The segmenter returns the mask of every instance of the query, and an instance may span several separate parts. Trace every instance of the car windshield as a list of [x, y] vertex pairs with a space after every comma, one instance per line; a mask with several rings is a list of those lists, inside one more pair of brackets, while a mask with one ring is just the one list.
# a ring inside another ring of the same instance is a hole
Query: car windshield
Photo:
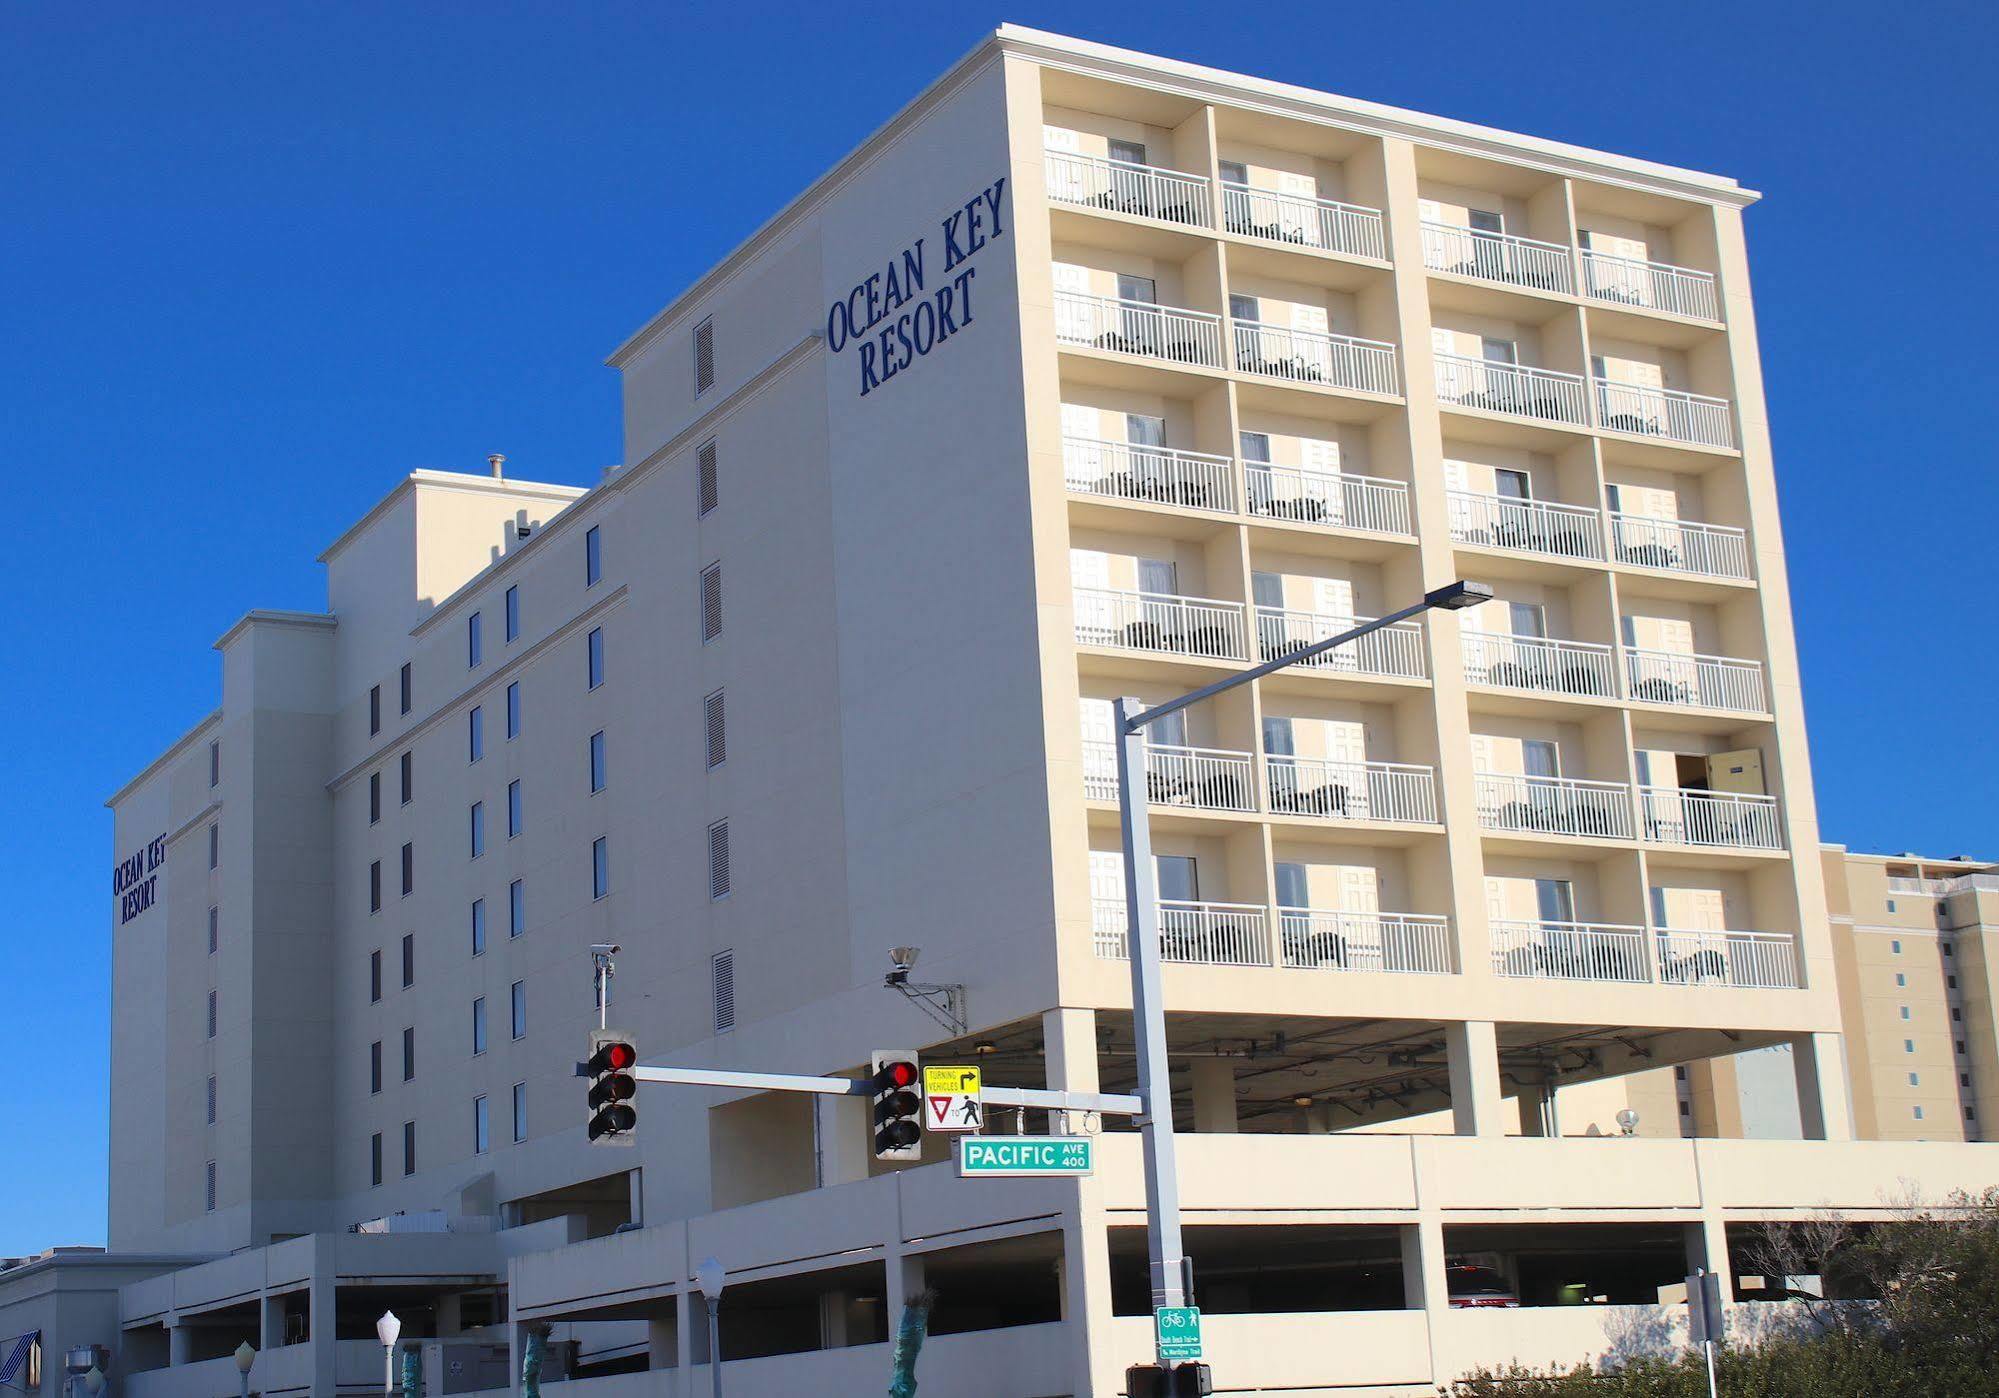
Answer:
[[1488, 1268], [1478, 1267], [1456, 1267], [1448, 1272], [1449, 1290], [1454, 1294], [1509, 1294], [1511, 1289], [1500, 1274]]

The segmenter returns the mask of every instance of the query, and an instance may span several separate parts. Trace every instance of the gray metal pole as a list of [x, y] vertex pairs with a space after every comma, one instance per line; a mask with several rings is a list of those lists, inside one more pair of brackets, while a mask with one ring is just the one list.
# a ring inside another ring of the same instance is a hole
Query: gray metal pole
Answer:
[[712, 1398], [722, 1398], [721, 1357], [719, 1341], [719, 1297], [705, 1297], [707, 1303]]

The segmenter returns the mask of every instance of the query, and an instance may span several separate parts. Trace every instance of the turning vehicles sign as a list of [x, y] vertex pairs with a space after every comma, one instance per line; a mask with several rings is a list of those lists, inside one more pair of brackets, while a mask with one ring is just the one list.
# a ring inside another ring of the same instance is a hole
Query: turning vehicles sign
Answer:
[[977, 1132], [982, 1128], [981, 1071], [977, 1066], [924, 1066], [923, 1127], [927, 1132]]

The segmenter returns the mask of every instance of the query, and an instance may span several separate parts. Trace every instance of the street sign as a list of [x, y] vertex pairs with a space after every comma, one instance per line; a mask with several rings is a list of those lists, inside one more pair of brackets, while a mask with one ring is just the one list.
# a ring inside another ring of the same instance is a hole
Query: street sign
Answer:
[[984, 1126], [981, 1098], [982, 1070], [975, 1066], [954, 1065], [934, 1066], [924, 1067], [924, 1130], [938, 1132], [977, 1132]]
[[1163, 1361], [1198, 1360], [1202, 1355], [1200, 1310], [1194, 1306], [1177, 1307], [1162, 1307], [1155, 1310], [1155, 1332], [1158, 1358]]
[[1033, 1177], [1090, 1175], [1093, 1171], [1093, 1138], [1087, 1137], [967, 1136], [960, 1141], [959, 1168], [960, 1177]]

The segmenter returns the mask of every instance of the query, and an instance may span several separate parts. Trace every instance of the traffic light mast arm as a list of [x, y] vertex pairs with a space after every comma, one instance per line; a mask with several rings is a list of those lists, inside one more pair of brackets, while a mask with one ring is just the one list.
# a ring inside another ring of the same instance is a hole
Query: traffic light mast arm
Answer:
[[[874, 1089], [871, 1080], [707, 1069], [636, 1066], [627, 1071], [637, 1082], [733, 1088], [750, 1091], [787, 1091], [836, 1096], [872, 1096]], [[1108, 1115], [1142, 1115], [1142, 1099], [1130, 1095], [1077, 1093], [1035, 1089], [985, 1087], [980, 1094], [983, 1101], [991, 1105], [1036, 1107], [1097, 1112]]]

